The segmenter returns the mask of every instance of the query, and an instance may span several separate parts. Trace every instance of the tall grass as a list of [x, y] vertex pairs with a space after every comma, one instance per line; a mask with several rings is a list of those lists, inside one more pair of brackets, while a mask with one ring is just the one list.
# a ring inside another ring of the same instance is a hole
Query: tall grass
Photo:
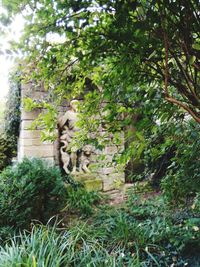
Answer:
[[51, 228], [48, 226], [34, 226], [30, 233], [25, 231], [18, 236], [14, 237], [5, 247], [0, 247], [0, 267], [14, 267], [18, 266], [35, 267], [65, 267], [69, 266], [84, 267], [102, 266], [117, 267], [127, 266], [131, 267], [135, 266], [135, 267], [139, 266], [139, 259], [137, 255], [126, 258], [124, 250], [119, 248], [119, 247], [110, 251], [104, 248], [100, 240], [92, 235], [86, 223], [82, 223], [82, 225], [76, 226], [67, 231], [59, 232], [55, 226]]
[[3, 267], [21, 266], [34, 267], [57, 267], [61, 266], [64, 262], [64, 252], [66, 248], [66, 242], [62, 242], [65, 236], [57, 235], [54, 228], [52, 229], [42, 226], [34, 226], [31, 232], [32, 233], [24, 232], [19, 235], [13, 238], [10, 243], [5, 246], [6, 247], [1, 247], [0, 256], [0, 266]]

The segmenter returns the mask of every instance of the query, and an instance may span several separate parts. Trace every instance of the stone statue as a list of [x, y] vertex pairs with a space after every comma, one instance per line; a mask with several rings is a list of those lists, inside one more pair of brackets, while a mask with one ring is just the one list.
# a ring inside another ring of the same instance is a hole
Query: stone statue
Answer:
[[[78, 119], [78, 115], [77, 108], [79, 104], [79, 100], [72, 100], [70, 103], [70, 108], [58, 121], [58, 125], [61, 130], [61, 134], [60, 139], [61, 146], [60, 150], [61, 156], [61, 160], [63, 164], [63, 168], [68, 175], [70, 173], [69, 166], [71, 165], [72, 169], [71, 173], [73, 174], [77, 173], [77, 164], [79, 165], [78, 168], [79, 172], [90, 172], [88, 168], [88, 166], [90, 162], [89, 158], [92, 152], [91, 147], [90, 149], [88, 148], [92, 146], [87, 145], [80, 149], [74, 146], [72, 142], [73, 138], [78, 131], [80, 130], [77, 126]], [[78, 159], [78, 154], [80, 155]]]
[[94, 148], [90, 145], [86, 145], [82, 147], [80, 159], [79, 171], [82, 172], [90, 173], [90, 169], [89, 171], [88, 167], [90, 163], [90, 157], [92, 153], [93, 149]]

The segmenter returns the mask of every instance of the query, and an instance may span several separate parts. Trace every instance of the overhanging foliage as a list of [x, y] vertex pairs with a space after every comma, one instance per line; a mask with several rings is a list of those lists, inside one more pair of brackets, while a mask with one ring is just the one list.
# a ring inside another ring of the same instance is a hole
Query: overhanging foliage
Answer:
[[[96, 91], [105, 99], [112, 99], [114, 94], [116, 100], [124, 100], [123, 96], [133, 92], [135, 84], [140, 84], [156, 82], [160, 86], [155, 86], [154, 90], [160, 93], [162, 97], [186, 110], [196, 121], [200, 123], [199, 88], [200, 49], [199, 20], [199, 0], [180, 0], [176, 1], [168, 0], [138, 0], [104, 1], [100, 0], [92, 1], [50, 1], [46, 0], [40, 1], [18, 1], [12, 2], [4, 0], [4, 4], [10, 14], [24, 12], [27, 22], [24, 35], [19, 46], [26, 56], [26, 72], [28, 63], [32, 78], [45, 81], [47, 87], [53, 87], [60, 97], [79, 94], [86, 85], [86, 79], [90, 79], [95, 84], [104, 88]], [[126, 102], [133, 108], [133, 103]]]

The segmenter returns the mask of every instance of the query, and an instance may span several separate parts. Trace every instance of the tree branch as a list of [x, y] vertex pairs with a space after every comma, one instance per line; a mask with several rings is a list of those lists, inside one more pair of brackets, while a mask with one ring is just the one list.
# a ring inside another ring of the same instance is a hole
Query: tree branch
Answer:
[[171, 97], [165, 97], [165, 98], [167, 101], [177, 105], [187, 111], [194, 119], [194, 120], [200, 124], [200, 118], [196, 112], [191, 109], [191, 108], [179, 101]]

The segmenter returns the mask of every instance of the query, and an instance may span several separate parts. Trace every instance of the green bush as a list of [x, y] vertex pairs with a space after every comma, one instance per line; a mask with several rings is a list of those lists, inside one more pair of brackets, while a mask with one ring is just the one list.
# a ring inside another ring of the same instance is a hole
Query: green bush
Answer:
[[0, 136], [0, 171], [1, 171], [10, 164], [11, 164], [12, 157], [14, 156], [14, 152], [12, 138], [6, 138], [5, 136], [1, 135]]
[[66, 192], [59, 169], [55, 167], [49, 167], [45, 162], [38, 159], [29, 160], [24, 158], [23, 162], [19, 163], [15, 166], [6, 168], [0, 175], [0, 226], [12, 226], [16, 229], [29, 227], [32, 220], [38, 220], [44, 223], [53, 215], [59, 212], [64, 203]]
[[182, 135], [185, 138], [177, 145], [177, 149], [176, 154], [171, 164], [168, 168], [168, 172], [166, 176], [162, 182], [162, 186], [165, 195], [169, 202], [173, 204], [186, 204], [191, 201], [191, 198], [195, 196], [200, 190], [200, 160], [199, 156], [200, 146], [199, 134], [200, 126], [195, 124], [193, 121], [185, 125], [184, 131]]
[[91, 191], [93, 192], [88, 192], [81, 186], [74, 187], [70, 186], [69, 186], [67, 190], [67, 207], [66, 207], [69, 211], [77, 213], [78, 212], [81, 216], [86, 217], [92, 214], [93, 212], [94, 205], [99, 203], [101, 199], [101, 197], [99, 193], [97, 192]]

